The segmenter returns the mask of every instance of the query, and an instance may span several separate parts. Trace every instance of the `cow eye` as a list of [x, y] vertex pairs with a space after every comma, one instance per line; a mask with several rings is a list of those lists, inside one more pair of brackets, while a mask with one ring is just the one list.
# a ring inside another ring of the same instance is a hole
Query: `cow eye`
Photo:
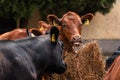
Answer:
[[62, 28], [65, 28], [67, 26], [64, 24], [63, 23]]

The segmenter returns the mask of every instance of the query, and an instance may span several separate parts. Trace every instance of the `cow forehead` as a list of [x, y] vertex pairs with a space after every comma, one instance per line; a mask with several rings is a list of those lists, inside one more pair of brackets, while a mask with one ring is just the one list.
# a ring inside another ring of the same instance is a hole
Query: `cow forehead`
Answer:
[[61, 20], [63, 21], [63, 20], [67, 19], [73, 21], [71, 20], [75, 21], [79, 21], [79, 23], [82, 23], [81, 18], [79, 17], [80, 16], [73, 12], [67, 12], [69, 13], [64, 14]]

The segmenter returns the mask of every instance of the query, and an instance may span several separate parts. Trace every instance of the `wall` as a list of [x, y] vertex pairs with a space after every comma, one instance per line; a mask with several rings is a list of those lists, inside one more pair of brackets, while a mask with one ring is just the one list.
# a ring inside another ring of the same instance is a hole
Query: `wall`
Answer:
[[110, 13], [109, 13], [105, 15], [99, 14], [101, 13], [96, 13], [94, 18], [90, 24], [89, 26], [83, 26], [82, 34], [82, 38], [86, 40], [87, 39], [97, 39], [102, 51], [103, 54], [104, 52], [104, 55], [109, 56], [115, 52], [118, 47], [119, 45], [120, 47], [120, 0], [116, 0], [116, 3], [115, 3], [113, 8], [111, 9]]
[[89, 26], [84, 26], [82, 32], [82, 37], [85, 39], [120, 39], [120, 0], [116, 0], [116, 3], [114, 4], [114, 8], [111, 9], [111, 12], [105, 15], [99, 14], [101, 13], [96, 13], [96, 14], [93, 20], [90, 24]]

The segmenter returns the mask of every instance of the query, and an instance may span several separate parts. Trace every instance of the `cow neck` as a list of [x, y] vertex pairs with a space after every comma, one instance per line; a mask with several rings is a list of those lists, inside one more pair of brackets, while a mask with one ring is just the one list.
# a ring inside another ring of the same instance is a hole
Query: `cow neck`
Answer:
[[[39, 57], [41, 55], [46, 55], [42, 53], [38, 54], [36, 53], [39, 53], [35, 51], [36, 49], [34, 46], [34, 45], [37, 45], [37, 47], [38, 48], [37, 51], [39, 48], [43, 46], [39, 45], [36, 44], [39, 44], [39, 40], [40, 40], [42, 41], [40, 42], [44, 44], [46, 41], [46, 39], [49, 40], [47, 39], [49, 37], [45, 36], [46, 38], [45, 38], [43, 42], [42, 39], [42, 38], [39, 39], [39, 37], [35, 38], [37, 37], [33, 38], [25, 39], [20, 41], [20, 44], [25, 44], [20, 46], [22, 46], [22, 49], [23, 47], [25, 51], [26, 50], [26, 51], [30, 57], [32, 61], [36, 68], [37, 74], [38, 75], [40, 76], [42, 73], [43, 75], [43, 73], [47, 67], [49, 59], [47, 61], [45, 60], [42, 61], [46, 61], [46, 64], [42, 64], [45, 65], [41, 67], [41, 65], [40, 61], [41, 61]], [[47, 55], [49, 56], [48, 53]], [[43, 59], [45, 59], [44, 57]], [[26, 48], [26, 47], [27, 47], [28, 48]]]

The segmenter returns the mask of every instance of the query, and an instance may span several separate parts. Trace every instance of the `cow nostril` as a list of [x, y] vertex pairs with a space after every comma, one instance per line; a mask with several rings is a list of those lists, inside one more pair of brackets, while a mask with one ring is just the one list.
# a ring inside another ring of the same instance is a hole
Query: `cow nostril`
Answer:
[[72, 36], [72, 41], [81, 41], [81, 36], [74, 36], [73, 38]]
[[75, 36], [71, 39], [71, 43], [74, 45], [78, 45], [82, 43], [82, 40], [80, 36]]
[[73, 40], [77, 40], [82, 38], [79, 36], [75, 36], [74, 35]]

